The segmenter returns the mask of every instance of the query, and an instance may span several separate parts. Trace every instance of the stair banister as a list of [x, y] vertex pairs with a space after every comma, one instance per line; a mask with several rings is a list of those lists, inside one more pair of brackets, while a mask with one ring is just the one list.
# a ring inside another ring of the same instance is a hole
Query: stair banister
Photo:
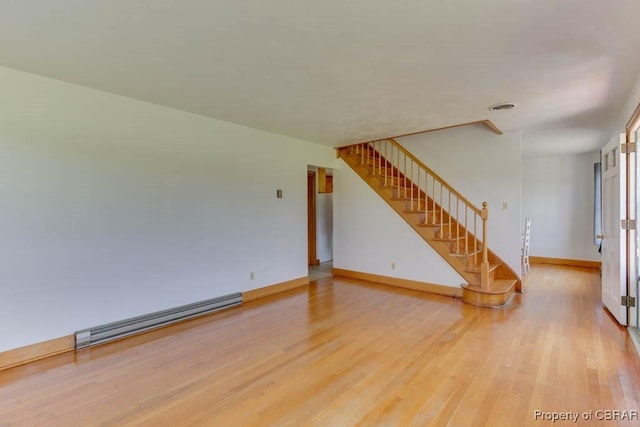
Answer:
[[486, 201], [482, 203], [483, 209], [482, 207], [481, 216], [483, 224], [483, 231], [482, 252], [481, 275], [481, 287], [486, 288], [489, 286], [489, 264], [488, 257], [487, 234], [488, 208], [488, 204]]
[[[391, 165], [393, 171], [394, 162], [397, 174], [396, 188], [398, 194], [402, 193], [407, 198], [407, 185], [411, 185], [410, 192], [410, 211], [414, 210], [414, 186], [413, 182], [414, 170], [414, 162], [418, 171], [418, 209], [420, 209], [420, 171], [424, 169], [425, 177], [425, 196], [429, 174], [432, 178], [432, 200], [433, 204], [432, 221], [436, 220], [435, 204], [436, 200], [436, 181], [440, 187], [439, 198], [439, 219], [441, 230], [445, 229], [445, 215], [449, 216], [446, 228], [449, 237], [453, 235], [452, 222], [452, 196], [455, 197], [456, 236], [460, 237], [460, 230], [459, 203], [463, 203], [464, 209], [464, 250], [467, 254], [472, 248], [474, 262], [477, 256], [479, 239], [476, 228], [477, 217], [483, 220], [481, 245], [482, 257], [480, 266], [481, 278], [481, 284], [484, 288], [490, 285], [487, 237], [487, 228], [488, 212], [487, 203], [483, 202], [481, 210], [463, 196], [435, 172], [394, 139], [374, 141], [363, 144], [366, 148], [360, 151], [367, 151], [366, 162], [373, 163], [374, 173], [376, 162], [380, 168], [383, 154], [387, 155], [387, 143], [391, 143]], [[473, 227], [469, 222], [469, 210], [473, 217]], [[425, 204], [425, 217], [429, 209]], [[457, 240], [456, 246], [459, 253], [459, 240]], [[397, 155], [393, 155], [394, 145], [396, 149]], [[385, 182], [387, 172], [385, 164]], [[378, 162], [375, 161], [375, 156], [378, 156]], [[384, 142], [384, 150], [380, 147]], [[402, 185], [400, 178], [402, 172]], [[470, 237], [474, 239], [469, 243]], [[366, 160], [363, 155], [362, 161]], [[392, 171], [392, 180], [394, 175]]]
[[[399, 214], [469, 283], [462, 285], [464, 301], [474, 305], [487, 306], [500, 306], [510, 303], [514, 290], [521, 291], [521, 285], [516, 272], [488, 248], [488, 204], [483, 201], [481, 209], [475, 206], [420, 160], [393, 139], [382, 139], [353, 145], [339, 149], [338, 154]], [[481, 229], [478, 220], [482, 220]]]

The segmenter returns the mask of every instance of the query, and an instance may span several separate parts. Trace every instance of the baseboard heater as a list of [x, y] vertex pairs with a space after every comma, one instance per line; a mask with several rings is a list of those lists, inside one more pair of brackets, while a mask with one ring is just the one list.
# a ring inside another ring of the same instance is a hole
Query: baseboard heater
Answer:
[[75, 346], [76, 350], [112, 341], [185, 320], [208, 314], [242, 304], [242, 293], [235, 293], [207, 300], [132, 318], [79, 331], [75, 333]]

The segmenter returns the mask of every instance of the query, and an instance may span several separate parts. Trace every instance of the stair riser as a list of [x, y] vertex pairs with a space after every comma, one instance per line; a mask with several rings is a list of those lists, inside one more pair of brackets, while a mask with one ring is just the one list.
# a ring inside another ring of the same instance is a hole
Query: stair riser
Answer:
[[463, 301], [468, 304], [476, 306], [496, 308], [508, 306], [513, 300], [515, 293], [513, 288], [502, 293], [496, 294], [486, 294], [469, 290], [463, 287]]
[[418, 213], [417, 216], [418, 223], [423, 224], [427, 224], [438, 225], [446, 221], [441, 221], [441, 216], [439, 212], [433, 213], [434, 212], [429, 212], [425, 215], [424, 211]]
[[[469, 254], [470, 257], [473, 257], [474, 247], [470, 245], [466, 248], [465, 247], [464, 240], [462, 240], [458, 243], [455, 241], [446, 241], [451, 253], [454, 254]], [[481, 254], [477, 255], [478, 260], [481, 260]], [[472, 263], [467, 265], [473, 265]]]
[[400, 183], [401, 187], [404, 183], [404, 179], [402, 177], [398, 178], [395, 176], [387, 173], [386, 180], [386, 184], [385, 183], [385, 178], [384, 171], [382, 171], [382, 174], [374, 173], [369, 173], [369, 175], [377, 179], [380, 185], [385, 185], [392, 187], [396, 187]]
[[[496, 271], [494, 270], [489, 272], [488, 278], [488, 282], [489, 286], [496, 280]], [[474, 275], [474, 278], [475, 276], [477, 280], [476, 284], [481, 282], [481, 273], [479, 272], [467, 272], [470, 274]]]
[[[414, 203], [417, 203], [418, 196], [420, 192], [418, 189], [405, 188], [389, 187], [392, 188], [393, 194], [395, 198], [402, 198], [407, 199], [408, 203], [413, 195]], [[422, 199], [424, 196], [422, 193], [420, 196]]]

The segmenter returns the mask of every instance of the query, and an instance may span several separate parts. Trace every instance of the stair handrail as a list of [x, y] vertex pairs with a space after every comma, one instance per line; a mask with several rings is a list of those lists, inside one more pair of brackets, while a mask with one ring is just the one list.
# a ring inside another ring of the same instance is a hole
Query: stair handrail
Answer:
[[414, 162], [425, 170], [435, 179], [441, 184], [449, 191], [453, 194], [461, 201], [467, 205], [474, 211], [479, 215], [482, 215], [482, 210], [476, 206], [470, 201], [462, 195], [437, 173], [427, 166], [419, 159], [398, 142], [393, 138], [386, 139], [389, 141], [404, 153], [407, 157], [411, 158]]
[[[455, 253], [459, 254], [462, 248], [460, 242], [460, 231], [464, 229], [464, 254], [469, 254], [469, 234], [473, 239], [473, 258], [475, 263], [477, 252], [477, 241], [480, 245], [481, 259], [480, 263], [481, 287], [486, 289], [490, 286], [487, 236], [488, 232], [488, 206], [486, 201], [482, 203], [482, 209], [476, 206], [461, 194], [439, 175], [393, 138], [388, 138], [351, 145], [351, 148], [355, 147], [355, 153], [360, 153], [361, 161], [372, 165], [374, 174], [377, 166], [379, 172], [382, 167], [382, 159], [398, 172], [397, 189], [399, 198], [401, 186], [400, 174], [404, 175], [404, 194], [406, 198], [408, 180], [415, 189], [414, 174], [414, 165], [417, 166], [417, 201], [419, 210], [421, 193], [420, 170], [425, 172], [424, 206], [425, 222], [428, 221], [427, 215], [428, 209], [428, 189], [426, 185], [428, 176], [431, 176], [433, 187], [432, 201], [433, 205], [433, 218], [435, 222], [436, 214], [435, 206], [436, 200], [435, 185], [437, 181], [440, 188], [440, 228], [445, 227], [443, 211], [449, 216], [448, 227], [448, 234], [440, 230], [440, 237], [446, 235], [450, 239], [455, 228], [456, 244]], [[451, 196], [455, 197], [455, 214], [456, 228], [452, 227], [452, 223]], [[462, 218], [457, 210], [460, 203], [464, 206], [464, 227], [460, 226]], [[467, 219], [468, 209], [473, 215], [473, 230], [469, 229]], [[444, 210], [443, 195], [444, 188], [449, 196], [448, 208]], [[478, 216], [481, 221], [482, 238], [480, 240], [476, 227]], [[412, 188], [409, 207], [413, 212], [414, 202], [414, 191]], [[393, 151], [394, 146], [398, 154], [397, 159], [398, 164], [394, 166]], [[391, 159], [387, 158], [386, 144], [391, 145]], [[403, 153], [404, 167], [400, 164], [400, 153]], [[387, 182], [387, 168], [385, 164], [385, 186]], [[384, 156], [383, 156], [382, 146], [384, 142]], [[409, 159], [410, 167], [406, 166]], [[410, 179], [406, 179], [409, 172]]]

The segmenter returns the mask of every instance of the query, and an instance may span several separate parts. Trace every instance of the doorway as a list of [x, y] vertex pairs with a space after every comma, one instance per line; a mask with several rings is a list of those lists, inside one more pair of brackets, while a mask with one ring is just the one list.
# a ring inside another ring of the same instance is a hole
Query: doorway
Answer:
[[308, 166], [307, 177], [307, 200], [308, 222], [308, 255], [309, 277], [311, 281], [332, 275], [333, 265], [333, 173], [331, 169], [313, 166]]

